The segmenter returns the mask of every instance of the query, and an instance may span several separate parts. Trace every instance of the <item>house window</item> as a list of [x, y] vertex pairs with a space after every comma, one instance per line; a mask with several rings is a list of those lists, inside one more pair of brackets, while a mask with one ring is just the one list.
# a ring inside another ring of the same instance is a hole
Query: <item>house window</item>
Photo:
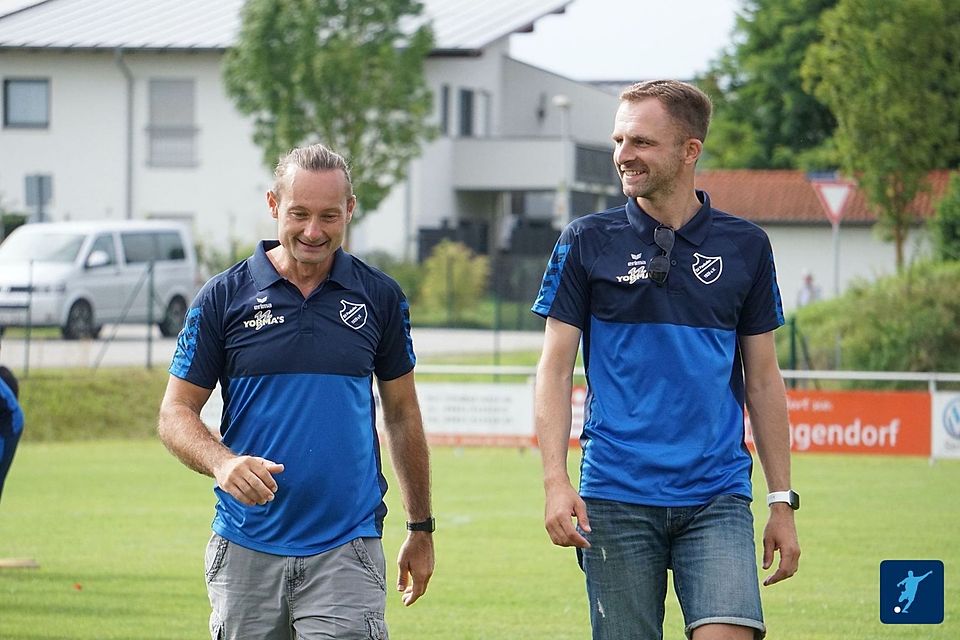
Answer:
[[612, 150], [577, 145], [575, 151], [575, 181], [604, 185], [619, 185], [620, 181], [612, 159]]
[[5, 79], [3, 103], [4, 109], [4, 126], [10, 128], [49, 128], [49, 79]]
[[440, 133], [443, 135], [449, 135], [449, 115], [450, 89], [449, 85], [442, 85], [440, 95], [439, 114], [440, 118], [439, 125]]
[[459, 94], [459, 135], [462, 137], [472, 137], [474, 134], [474, 91], [469, 89], [460, 89]]
[[191, 80], [154, 79], [149, 82], [149, 124], [147, 128], [149, 143], [148, 161], [151, 166], [160, 167], [192, 167], [197, 165], [197, 137], [198, 129], [195, 123], [195, 81]]

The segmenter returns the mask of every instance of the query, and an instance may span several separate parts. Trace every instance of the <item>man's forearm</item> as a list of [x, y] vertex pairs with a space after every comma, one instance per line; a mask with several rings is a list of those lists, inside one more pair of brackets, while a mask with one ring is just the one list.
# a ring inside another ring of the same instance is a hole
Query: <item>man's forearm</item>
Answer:
[[432, 515], [429, 451], [421, 420], [416, 418], [409, 418], [387, 426], [388, 445], [400, 488], [402, 498], [408, 519], [412, 521], [422, 521]]

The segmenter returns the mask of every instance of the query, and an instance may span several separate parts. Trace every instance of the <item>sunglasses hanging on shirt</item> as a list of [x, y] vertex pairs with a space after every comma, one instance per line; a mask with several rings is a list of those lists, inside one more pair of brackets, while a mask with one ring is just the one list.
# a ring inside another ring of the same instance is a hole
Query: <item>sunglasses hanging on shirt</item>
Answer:
[[647, 269], [650, 278], [659, 286], [663, 286], [669, 273], [671, 264], [670, 257], [675, 240], [675, 233], [673, 229], [667, 226], [660, 225], [654, 229], [654, 240], [656, 244], [664, 253], [654, 257], [648, 262]]

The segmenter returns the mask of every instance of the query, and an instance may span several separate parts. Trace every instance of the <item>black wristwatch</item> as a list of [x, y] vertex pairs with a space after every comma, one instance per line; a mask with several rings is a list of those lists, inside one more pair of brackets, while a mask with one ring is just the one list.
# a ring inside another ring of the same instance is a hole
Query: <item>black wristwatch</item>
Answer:
[[436, 528], [435, 524], [435, 520], [432, 516], [425, 520], [418, 522], [407, 522], [406, 527], [408, 531], [434, 532]]

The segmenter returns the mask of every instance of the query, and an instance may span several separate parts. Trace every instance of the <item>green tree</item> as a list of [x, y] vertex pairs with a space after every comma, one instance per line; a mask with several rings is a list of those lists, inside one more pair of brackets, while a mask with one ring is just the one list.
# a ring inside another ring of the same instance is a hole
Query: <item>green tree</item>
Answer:
[[878, 225], [885, 238], [895, 242], [897, 268], [903, 269], [903, 245], [914, 216], [908, 207], [924, 184], [927, 173], [956, 157], [960, 134], [960, 4], [956, 0], [840, 0], [836, 7], [824, 13], [821, 23], [824, 39], [809, 49], [802, 69], [805, 85], [836, 115], [838, 126], [834, 135], [843, 171], [857, 180], [868, 201], [878, 213]]
[[935, 215], [929, 223], [935, 258], [941, 261], [960, 261], [960, 173], [952, 173], [947, 191], [937, 205]]
[[432, 135], [432, 127], [426, 123], [433, 102], [424, 76], [423, 62], [433, 45], [432, 31], [421, 19], [422, 4], [416, 0], [246, 0], [238, 42], [224, 57], [225, 88], [242, 114], [253, 116], [254, 140], [263, 150], [265, 165], [272, 169], [279, 155], [296, 146], [320, 141], [345, 156], [350, 165], [359, 207], [355, 219], [378, 206], [393, 185], [405, 177], [409, 161], [420, 153], [420, 144]]
[[836, 124], [829, 110], [803, 89], [800, 71], [806, 49], [821, 37], [816, 24], [822, 12], [836, 4], [837, 0], [749, 0], [736, 19], [733, 47], [718, 58], [698, 83], [714, 99], [715, 111], [704, 166], [723, 168], [787, 168], [830, 169], [837, 167], [832, 155], [822, 153], [823, 146], [831, 136]]
[[448, 322], [455, 324], [480, 303], [486, 290], [490, 267], [488, 258], [484, 256], [477, 256], [463, 243], [444, 240], [437, 244], [430, 256], [424, 263], [424, 277], [421, 287], [419, 301], [428, 313], [445, 309]]

